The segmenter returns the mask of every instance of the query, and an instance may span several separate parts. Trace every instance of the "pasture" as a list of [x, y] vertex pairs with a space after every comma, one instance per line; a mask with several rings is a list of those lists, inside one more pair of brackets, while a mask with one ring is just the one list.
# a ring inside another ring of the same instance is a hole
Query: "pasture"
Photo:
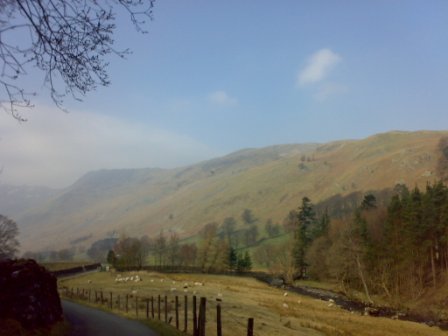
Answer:
[[[144, 298], [156, 297], [159, 295], [168, 297], [168, 302], [172, 302], [177, 294], [181, 303], [180, 324], [183, 327], [183, 299], [186, 294], [189, 300], [188, 330], [191, 335], [191, 304], [193, 295], [207, 298], [207, 314], [206, 335], [216, 335], [216, 305], [219, 299], [222, 310], [223, 335], [244, 335], [246, 331], [247, 319], [252, 316], [255, 321], [254, 334], [258, 336], [335, 335], [385, 335], [428, 335], [435, 336], [448, 334], [440, 329], [418, 323], [366, 316], [341, 309], [333, 303], [306, 297], [274, 288], [251, 278], [216, 275], [194, 274], [163, 274], [140, 271], [123, 273], [109, 272], [92, 273], [58, 280], [60, 287], [76, 288], [94, 291], [103, 291], [106, 299], [112, 291], [115, 299], [120, 295], [122, 301], [125, 296]], [[131, 318], [135, 317], [135, 307], [131, 298], [128, 313], [114, 308], [114, 312]], [[137, 274], [141, 281], [134, 281]], [[116, 280], [128, 278], [128, 282]], [[143, 310], [139, 318], [145, 318]], [[173, 310], [168, 315], [173, 316]]]

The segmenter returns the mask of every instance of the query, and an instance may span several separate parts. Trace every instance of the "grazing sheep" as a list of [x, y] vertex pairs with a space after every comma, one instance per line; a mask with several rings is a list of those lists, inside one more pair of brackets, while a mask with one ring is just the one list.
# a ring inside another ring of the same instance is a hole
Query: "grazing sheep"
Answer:
[[288, 304], [287, 303], [283, 303], [283, 308], [287, 308], [285, 309], [289, 308]]
[[284, 297], [288, 296], [288, 293], [286, 291], [283, 295]]

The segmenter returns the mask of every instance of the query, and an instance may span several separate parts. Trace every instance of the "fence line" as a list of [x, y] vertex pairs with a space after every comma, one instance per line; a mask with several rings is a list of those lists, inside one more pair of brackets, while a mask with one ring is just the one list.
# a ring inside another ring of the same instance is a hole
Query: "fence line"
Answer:
[[[166, 294], [163, 298], [158, 294], [157, 309], [157, 319], [161, 320], [161, 305], [163, 302], [164, 316], [164, 322], [170, 325], [173, 320], [173, 316], [168, 316], [174, 312], [174, 323], [173, 327], [180, 331], [193, 336], [206, 336], [207, 308], [207, 299], [204, 297], [200, 297], [199, 306], [197, 303], [197, 298], [194, 294], [192, 297], [192, 330], [188, 330], [188, 296], [184, 295], [184, 313], [183, 318], [184, 322], [183, 331], [180, 327], [179, 310], [182, 306], [179, 302], [179, 297], [176, 295], [172, 301]], [[101, 290], [95, 291], [94, 302], [96, 304], [103, 305], [111, 310], [117, 310], [129, 313], [129, 299], [133, 295], [126, 294], [125, 304], [123, 308], [120, 303], [120, 294], [115, 295], [111, 290], [109, 293], [109, 299]], [[154, 309], [154, 296], [148, 297], [140, 297], [135, 294], [135, 317], [139, 319], [139, 312], [142, 308], [145, 313], [143, 316], [147, 319], [156, 319]], [[77, 288], [75, 293], [74, 288], [63, 287], [62, 292], [66, 297], [91, 302], [91, 289]], [[216, 306], [216, 336], [222, 336], [222, 308], [219, 301]], [[253, 336], [254, 322], [254, 318], [248, 318], [247, 323], [247, 336]], [[170, 306], [170, 302], [174, 302], [174, 307]], [[149, 312], [150, 306], [151, 301], [151, 315]]]

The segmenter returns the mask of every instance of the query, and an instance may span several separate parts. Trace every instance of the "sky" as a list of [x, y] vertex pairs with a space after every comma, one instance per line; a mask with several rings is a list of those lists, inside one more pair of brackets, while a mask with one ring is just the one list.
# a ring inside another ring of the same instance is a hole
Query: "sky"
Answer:
[[170, 168], [194, 163], [245, 148], [291, 143], [322, 142], [344, 139], [357, 139], [392, 130], [446, 130], [448, 121], [448, 21], [446, 17], [448, 2], [443, 0], [419, 1], [406, 0], [344, 1], [271, 1], [259, 0], [197, 1], [159, 0], [155, 2], [154, 19], [146, 24], [147, 34], [137, 33], [125, 13], [119, 13], [115, 38], [117, 48], [133, 50], [126, 60], [112, 57], [108, 69], [112, 84], [89, 93], [82, 102], [67, 101], [68, 114], [53, 105], [42, 85], [43, 74], [31, 71], [28, 82], [37, 87], [38, 95], [34, 100], [35, 106], [32, 110], [23, 112], [29, 121], [20, 124], [5, 113], [0, 113], [0, 183], [20, 185], [24, 184], [66, 187], [90, 170], [153, 167]]

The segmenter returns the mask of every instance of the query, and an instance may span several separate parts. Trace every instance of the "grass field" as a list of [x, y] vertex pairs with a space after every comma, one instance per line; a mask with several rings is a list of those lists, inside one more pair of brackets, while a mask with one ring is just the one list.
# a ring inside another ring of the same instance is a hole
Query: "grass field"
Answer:
[[[183, 295], [188, 295], [190, 305], [192, 295], [207, 297], [207, 335], [216, 335], [216, 322], [215, 313], [217, 297], [221, 299], [223, 330], [223, 335], [244, 335], [248, 317], [253, 317], [255, 321], [255, 335], [259, 336], [334, 335], [385, 335], [427, 335], [435, 336], [448, 334], [436, 328], [417, 323], [365, 316], [343, 310], [329, 302], [310, 298], [291, 293], [284, 296], [284, 291], [269, 286], [251, 278], [212, 275], [188, 274], [165, 274], [142, 272], [119, 273], [122, 277], [139, 275], [144, 281], [138, 282], [117, 283], [113, 280], [118, 274], [114, 272], [102, 272], [63, 279], [59, 279], [59, 286], [97, 290], [103, 290], [107, 298], [110, 291], [114, 292], [114, 297], [121, 296], [122, 300], [126, 294], [141, 297], [147, 297], [161, 295], [167, 295], [170, 303], [177, 294], [183, 304]], [[129, 313], [119, 312], [120, 314], [130, 317], [136, 316], [131, 298]], [[180, 313], [181, 327], [183, 324], [183, 309]], [[188, 321], [191, 329], [191, 314]], [[194, 285], [196, 281], [204, 285]], [[189, 288], [184, 289], [186, 282]], [[174, 316], [172, 311], [169, 316]]]

